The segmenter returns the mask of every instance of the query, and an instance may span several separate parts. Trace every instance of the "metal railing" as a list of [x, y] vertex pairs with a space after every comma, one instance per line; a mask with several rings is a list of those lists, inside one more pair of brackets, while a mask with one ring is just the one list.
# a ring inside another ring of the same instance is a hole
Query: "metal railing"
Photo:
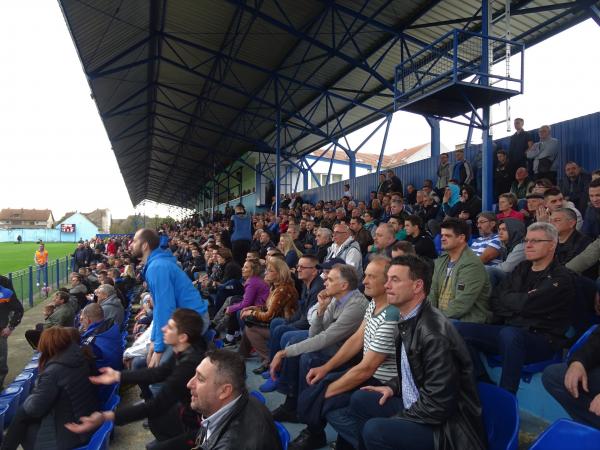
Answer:
[[[441, 37], [425, 48], [411, 55], [397, 66], [395, 72], [395, 105], [396, 109], [413, 98], [436, 90], [449, 83], [457, 83], [494, 86], [500, 83], [502, 88], [523, 93], [524, 44], [506, 39], [455, 29]], [[482, 63], [484, 56], [489, 60], [489, 71], [483, 70]], [[511, 65], [511, 55], [513, 60]]]
[[73, 257], [67, 256], [49, 261], [45, 267], [33, 266], [6, 274], [12, 282], [16, 295], [22, 303], [25, 309], [31, 308], [35, 305], [36, 301], [47, 297], [49, 292], [58, 288], [68, 283], [70, 274], [73, 270]]

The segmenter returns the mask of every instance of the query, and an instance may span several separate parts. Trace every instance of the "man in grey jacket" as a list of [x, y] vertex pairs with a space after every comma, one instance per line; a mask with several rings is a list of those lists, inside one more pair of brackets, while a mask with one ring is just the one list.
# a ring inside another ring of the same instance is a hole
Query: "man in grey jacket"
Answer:
[[[311, 368], [324, 364], [360, 326], [369, 302], [362, 293], [358, 291], [359, 278], [355, 268], [347, 264], [336, 264], [327, 275], [325, 283], [325, 288], [318, 296], [317, 312], [309, 331], [309, 337], [302, 341], [289, 345], [284, 349], [279, 351], [272, 360], [270, 368], [272, 378], [276, 378], [276, 374], [281, 367], [278, 390], [287, 396], [284, 404], [273, 411], [273, 418], [277, 421], [297, 422], [296, 410], [297, 406], [297, 399], [300, 393], [306, 386], [306, 375]], [[315, 442], [315, 448], [324, 446], [326, 442]], [[317, 436], [318, 440], [324, 440], [324, 436]]]
[[104, 313], [105, 320], [111, 320], [121, 328], [123, 327], [124, 313], [124, 309], [121, 302], [118, 297], [114, 287], [108, 284], [103, 284], [97, 288], [95, 292], [97, 296], [98, 302]]
[[560, 150], [560, 145], [558, 140], [551, 136], [551, 130], [549, 125], [544, 125], [538, 130], [540, 141], [533, 144], [530, 149], [526, 151], [526, 157], [533, 161], [533, 170], [536, 179], [547, 178], [555, 185], [556, 181], [558, 167], [558, 157]]

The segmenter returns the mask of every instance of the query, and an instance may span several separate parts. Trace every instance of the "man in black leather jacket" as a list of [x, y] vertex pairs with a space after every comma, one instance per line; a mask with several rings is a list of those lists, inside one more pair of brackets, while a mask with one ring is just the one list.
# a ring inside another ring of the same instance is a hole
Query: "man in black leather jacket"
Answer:
[[401, 438], [403, 448], [424, 450], [449, 448], [474, 450], [488, 448], [481, 413], [481, 408], [472, 370], [472, 365], [466, 345], [449, 320], [426, 300], [431, 283], [430, 265], [418, 256], [408, 255], [393, 259], [387, 275], [386, 289], [389, 303], [397, 306], [400, 311], [399, 335], [396, 344], [398, 377], [382, 386], [369, 386], [355, 392], [351, 398], [349, 418], [355, 419], [347, 432], [356, 433], [361, 448], [372, 449], [389, 448]]
[[572, 322], [572, 313], [576, 290], [573, 274], [558, 262], [554, 256], [559, 234], [554, 226], [545, 222], [538, 222], [529, 226], [524, 240], [526, 261], [521, 262], [506, 279], [501, 282], [492, 292], [490, 299], [490, 305], [498, 324], [480, 324], [460, 322], [454, 324], [465, 340], [471, 352], [477, 377], [485, 380], [487, 375], [479, 354], [480, 351], [494, 355], [499, 355], [502, 359], [502, 373], [499, 385], [510, 392], [516, 393], [519, 387], [522, 365], [550, 359], [566, 345], [565, 334]]
[[246, 372], [244, 359], [236, 353], [226, 350], [208, 351], [205, 358], [197, 367], [195, 376], [189, 381], [188, 386], [191, 393], [191, 407], [202, 416], [200, 429], [196, 437], [194, 450], [228, 449], [261, 450], [278, 450], [282, 448], [276, 427], [269, 411], [262, 403], [253, 396], [249, 396], [245, 384]]

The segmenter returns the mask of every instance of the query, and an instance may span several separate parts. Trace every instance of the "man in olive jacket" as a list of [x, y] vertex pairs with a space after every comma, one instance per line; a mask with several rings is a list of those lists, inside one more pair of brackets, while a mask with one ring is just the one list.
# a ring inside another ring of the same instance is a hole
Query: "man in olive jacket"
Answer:
[[487, 323], [491, 316], [488, 303], [490, 292], [490, 282], [484, 266], [476, 254], [467, 246], [470, 233], [470, 226], [462, 219], [448, 218], [441, 225], [441, 242], [444, 253], [436, 259], [431, 289], [429, 296], [432, 305], [440, 309], [445, 316], [451, 319], [475, 323]]

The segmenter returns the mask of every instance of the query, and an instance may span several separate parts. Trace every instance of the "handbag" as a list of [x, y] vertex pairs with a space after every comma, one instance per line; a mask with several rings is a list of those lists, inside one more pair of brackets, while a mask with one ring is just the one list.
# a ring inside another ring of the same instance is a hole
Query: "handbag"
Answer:
[[246, 326], [251, 327], [255, 326], [265, 328], [269, 328], [270, 324], [270, 322], [266, 322], [257, 320], [256, 318], [251, 316], [248, 316], [243, 319]]

